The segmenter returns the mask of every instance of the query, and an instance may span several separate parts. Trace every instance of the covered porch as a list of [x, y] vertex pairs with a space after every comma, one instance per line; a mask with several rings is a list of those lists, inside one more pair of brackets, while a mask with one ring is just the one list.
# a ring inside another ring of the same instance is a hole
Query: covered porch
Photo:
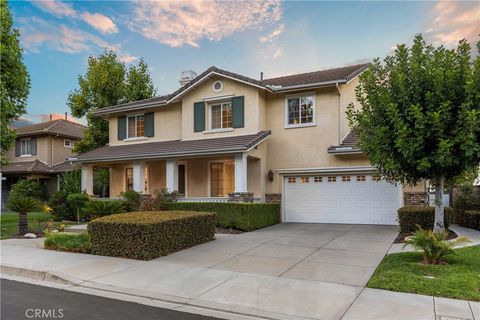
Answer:
[[[167, 151], [162, 153], [162, 147], [171, 142], [160, 142], [137, 144], [128, 146], [132, 155], [144, 149], [150, 153], [144, 152], [133, 159], [106, 159], [126, 146], [104, 147], [105, 159], [99, 159], [95, 161], [81, 161], [88, 153], [80, 156], [78, 160], [82, 162], [82, 189], [89, 194], [93, 194], [93, 177], [94, 167], [99, 166], [108, 168], [110, 175], [110, 197], [118, 197], [127, 190], [133, 190], [145, 195], [152, 195], [158, 190], [166, 189], [170, 192], [176, 191], [179, 195], [179, 201], [215, 202], [264, 200], [266, 179], [266, 171], [265, 146], [259, 144], [269, 135], [253, 135], [189, 141], [176, 141], [182, 149], [173, 148], [170, 144]], [[202, 147], [187, 155], [168, 156], [174, 152], [186, 152], [185, 148], [194, 146], [198, 149], [200, 143]], [[211, 144], [217, 151], [208, 151]], [[243, 144], [240, 148], [235, 146], [235, 142]], [[156, 152], [152, 154], [152, 146]]]

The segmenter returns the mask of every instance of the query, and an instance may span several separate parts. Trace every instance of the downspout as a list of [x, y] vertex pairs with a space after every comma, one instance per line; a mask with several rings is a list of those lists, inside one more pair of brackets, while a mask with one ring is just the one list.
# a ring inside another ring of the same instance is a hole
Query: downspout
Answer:
[[340, 118], [341, 118], [340, 112], [341, 108], [341, 103], [340, 99], [341, 97], [341, 93], [339, 89], [339, 85], [337, 81], [336, 86], [336, 87], [338, 95], [338, 122], [337, 126], [338, 144], [342, 143], [341, 142], [340, 127], [341, 123], [339, 122], [341, 122]]

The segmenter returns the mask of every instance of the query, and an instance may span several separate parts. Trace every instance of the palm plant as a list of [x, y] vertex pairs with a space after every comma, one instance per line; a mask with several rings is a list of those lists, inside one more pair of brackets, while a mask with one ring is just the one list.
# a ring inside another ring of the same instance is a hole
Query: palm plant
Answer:
[[435, 232], [432, 230], [425, 230], [419, 227], [419, 230], [412, 236], [405, 239], [404, 247], [410, 245], [417, 251], [423, 251], [423, 256], [425, 264], [441, 264], [443, 261], [443, 257], [454, 252], [453, 248], [458, 245], [470, 242], [469, 238], [465, 237], [458, 237], [452, 240], [448, 240], [448, 232]]
[[84, 210], [85, 213], [90, 216], [91, 219], [96, 219], [94, 218], [102, 217], [107, 215], [125, 212], [125, 202], [120, 200], [114, 200], [106, 201], [100, 200], [96, 200], [88, 203]]
[[7, 204], [7, 208], [15, 212], [18, 212], [19, 216], [18, 223], [18, 227], [19, 235], [24, 236], [28, 231], [28, 224], [27, 213], [41, 209], [41, 203], [37, 199], [29, 197], [23, 197], [18, 196], [10, 198]]

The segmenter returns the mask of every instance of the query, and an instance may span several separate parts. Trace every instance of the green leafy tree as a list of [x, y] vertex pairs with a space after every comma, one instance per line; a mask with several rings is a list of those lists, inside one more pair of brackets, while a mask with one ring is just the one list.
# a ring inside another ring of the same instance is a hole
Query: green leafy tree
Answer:
[[10, 191], [10, 197], [15, 198], [28, 197], [36, 199], [40, 201], [46, 201], [48, 198], [48, 190], [45, 184], [40, 183], [38, 180], [32, 179], [20, 179], [13, 185]]
[[430, 180], [435, 186], [435, 231], [444, 231], [444, 211], [442, 199], [445, 179], [450, 180], [477, 166], [480, 162], [480, 56], [472, 62], [470, 45], [463, 39], [455, 50], [427, 45], [421, 35], [417, 35], [411, 48], [404, 45], [398, 46], [393, 56], [388, 56], [382, 65], [378, 59], [360, 76], [360, 83], [356, 90], [356, 97], [362, 108], [357, 111], [351, 103], [347, 112], [352, 127], [360, 138], [360, 146], [376, 169], [390, 182], [400, 182], [406, 184], [415, 184], [422, 180]]
[[93, 172], [94, 194], [98, 195], [102, 197], [106, 197], [108, 193], [109, 189], [109, 183], [110, 177], [109, 168], [101, 167], [95, 167]]
[[108, 143], [108, 121], [92, 114], [94, 111], [111, 106], [122, 103], [149, 98], [155, 96], [155, 91], [148, 67], [143, 60], [139, 61], [138, 65], [133, 65], [128, 68], [118, 57], [114, 51], [107, 51], [98, 57], [89, 56], [87, 71], [85, 75], [80, 75], [78, 79], [79, 87], [70, 93], [67, 102], [74, 117], [86, 117], [88, 121], [88, 126], [84, 133], [84, 138], [74, 145], [74, 152], [85, 152], [104, 145]]
[[77, 193], [69, 194], [67, 197], [68, 206], [73, 207], [77, 214], [77, 223], [81, 222], [80, 221], [80, 214], [83, 209], [88, 203], [90, 201], [90, 197], [84, 192], [80, 192], [82, 193]]
[[76, 169], [68, 172], [63, 173], [60, 177], [60, 190], [66, 194], [79, 193], [81, 192], [81, 171], [80, 169]]
[[17, 29], [12, 28], [13, 20], [6, 0], [0, 0], [0, 23], [1, 27], [0, 34], [0, 128], [0, 163], [4, 165], [7, 161], [5, 154], [15, 143], [15, 131], [9, 127], [11, 122], [26, 113], [26, 103], [30, 88], [30, 78], [23, 60], [22, 55], [23, 51], [20, 46], [19, 39], [20, 34]]

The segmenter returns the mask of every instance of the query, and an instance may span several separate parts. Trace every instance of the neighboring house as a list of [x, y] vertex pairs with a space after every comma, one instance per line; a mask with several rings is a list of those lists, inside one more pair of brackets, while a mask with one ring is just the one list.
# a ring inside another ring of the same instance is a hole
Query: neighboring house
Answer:
[[[110, 197], [117, 197], [123, 191], [131, 189], [149, 195], [161, 187], [177, 191], [185, 197], [182, 201], [282, 201], [283, 220], [293, 222], [396, 224], [396, 210], [403, 204], [402, 187], [388, 184], [375, 174], [368, 160], [357, 146], [357, 137], [350, 132], [345, 112], [349, 103], [355, 102], [355, 88], [359, 82], [358, 77], [369, 65], [364, 64], [340, 68], [274, 78], [257, 80], [213, 67], [199, 75], [184, 73], [183, 86], [169, 95], [109, 107], [95, 112], [109, 121], [109, 145], [80, 155], [76, 159], [82, 166], [82, 188], [91, 194], [93, 190], [93, 166], [110, 167]], [[425, 192], [422, 185], [417, 191]]]
[[16, 141], [14, 147], [8, 151], [7, 156], [8, 164], [1, 167], [0, 171], [3, 179], [2, 184], [2, 202], [5, 202], [8, 192], [13, 184], [21, 178], [32, 179], [36, 179], [45, 184], [50, 192], [58, 191], [58, 175], [67, 171], [73, 170], [75, 166], [67, 159], [73, 156], [72, 150], [74, 143], [82, 138], [85, 127], [77, 123], [61, 119], [57, 120], [51, 121], [16, 128]]

